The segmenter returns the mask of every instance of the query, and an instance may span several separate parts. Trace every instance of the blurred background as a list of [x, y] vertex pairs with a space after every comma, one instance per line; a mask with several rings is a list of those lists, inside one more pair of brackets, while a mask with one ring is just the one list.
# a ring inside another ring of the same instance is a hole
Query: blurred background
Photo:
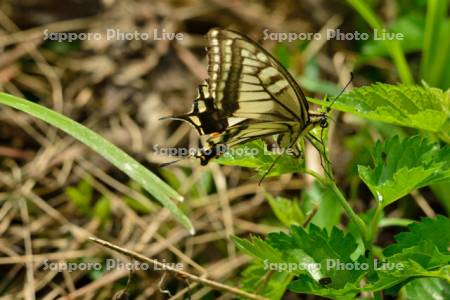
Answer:
[[[308, 96], [318, 98], [337, 95], [354, 72], [353, 86], [362, 86], [376, 82], [397, 83], [405, 81], [382, 41], [374, 41], [372, 28], [354, 7], [355, 1], [253, 1], [224, 0], [152, 1], [18, 0], [0, 2], [0, 90], [31, 100], [60, 112], [94, 130], [138, 160], [187, 197], [182, 207], [198, 231], [193, 237], [173, 219], [170, 214], [125, 175], [73, 138], [30, 116], [0, 105], [0, 299], [110, 299], [127, 284], [127, 270], [77, 270], [73, 272], [45, 270], [45, 258], [52, 262], [103, 262], [108, 258], [127, 258], [86, 241], [93, 235], [159, 260], [184, 263], [184, 270], [242, 288], [243, 272], [251, 259], [238, 252], [229, 235], [245, 236], [286, 229], [275, 217], [267, 201], [265, 192], [297, 201], [305, 214], [315, 209], [314, 223], [329, 228], [335, 224], [345, 225], [347, 221], [337, 203], [307, 178], [297, 174], [268, 179], [258, 188], [254, 171], [232, 167], [221, 167], [213, 163], [204, 168], [192, 159], [162, 170], [158, 165], [171, 159], [155, 154], [155, 147], [198, 146], [198, 135], [185, 123], [157, 120], [163, 116], [181, 114], [189, 111], [198, 86], [206, 77], [205, 33], [213, 26], [237, 30], [257, 41], [285, 65]], [[331, 128], [331, 157], [338, 182], [358, 212], [370, 211], [372, 198], [357, 175], [356, 165], [369, 162], [369, 152], [377, 138], [408, 134], [412, 130], [361, 119], [347, 114], [334, 113]], [[399, 42], [406, 55], [413, 81], [419, 82], [425, 78], [430, 85], [446, 89], [449, 81], [448, 72], [435, 78], [420, 71], [425, 21], [426, 0], [406, 1], [372, 0], [367, 2], [379, 19], [390, 31], [404, 34], [404, 39]], [[128, 291], [132, 299], [232, 299], [229, 295], [195, 284], [188, 288], [186, 281], [167, 275], [161, 284], [162, 271], [134, 272]], [[389, 207], [387, 214], [400, 218], [415, 218], [448, 212], [449, 208], [437, 200], [431, 190], [426, 189], [412, 199], [404, 199]], [[361, 32], [371, 35], [367, 40], [342, 40], [330, 39], [282, 41], [265, 38], [266, 33], [323, 33], [336, 29], [346, 33]], [[148, 39], [97, 39], [55, 40], [62, 33], [106, 33], [108, 29], [124, 32], [150, 33]], [[382, 245], [392, 242], [396, 227], [383, 232], [378, 243]], [[308, 164], [320, 166], [320, 157], [312, 152]], [[304, 299], [304, 296], [287, 293], [284, 299]], [[168, 38], [178, 32], [181, 39]], [[155, 32], [161, 36], [166, 39], [156, 40]]]

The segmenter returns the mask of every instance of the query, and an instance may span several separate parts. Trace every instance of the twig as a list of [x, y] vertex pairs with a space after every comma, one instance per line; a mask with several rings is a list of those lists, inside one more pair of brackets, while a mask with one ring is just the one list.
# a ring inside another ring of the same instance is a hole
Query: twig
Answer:
[[416, 190], [410, 193], [418, 205], [426, 215], [428, 217], [435, 217], [436, 215], [436, 213], [434, 211], [423, 196], [423, 195], [418, 192], [418, 190]]
[[189, 273], [172, 267], [168, 265], [149, 258], [145, 256], [130, 250], [122, 248], [116, 245], [112, 244], [108, 242], [94, 237], [90, 237], [89, 239], [105, 247], [109, 248], [125, 255], [133, 258], [139, 261], [150, 263], [157, 267], [161, 270], [171, 272], [178, 276], [178, 277], [188, 279], [195, 282], [201, 283], [217, 290], [231, 293], [235, 295], [250, 299], [263, 300], [267, 299], [265, 297], [249, 293], [233, 287], [226, 285], [220, 283], [203, 277], [199, 277], [195, 275]]
[[260, 281], [256, 287], [255, 292], [259, 292], [267, 284], [271, 277], [274, 271], [275, 270], [269, 270], [264, 276], [261, 281]]
[[306, 228], [312, 220], [318, 211], [319, 207], [317, 205], [315, 206], [314, 206], [311, 212], [308, 216], [307, 218], [302, 225], [302, 227]]

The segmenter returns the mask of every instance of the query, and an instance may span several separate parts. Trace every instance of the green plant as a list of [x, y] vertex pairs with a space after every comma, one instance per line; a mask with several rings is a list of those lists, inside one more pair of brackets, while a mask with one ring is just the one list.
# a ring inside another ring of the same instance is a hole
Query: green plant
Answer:
[[[450, 84], [450, 69], [447, 67], [450, 62], [450, 58], [448, 54], [450, 47], [450, 19], [447, 14], [448, 8], [448, 0], [430, 0], [426, 1], [426, 7], [421, 7], [422, 3], [414, 5], [414, 9], [405, 9], [391, 24], [384, 24], [377, 15], [373, 6], [376, 2], [369, 3], [359, 0], [346, 0], [350, 5], [373, 30], [400, 33], [404, 39], [399, 40], [395, 39], [390, 40], [372, 41], [367, 41], [362, 49], [363, 56], [377, 58], [387, 55], [391, 56], [402, 83], [411, 84], [415, 81], [411, 69], [416, 68], [412, 63], [408, 64], [405, 53], [408, 52], [421, 52], [421, 58], [417, 67], [420, 71], [419, 78], [416, 79], [425, 81], [429, 85], [441, 88], [447, 88]], [[396, 3], [400, 10], [402, 10], [402, 3]]]
[[[449, 92], [427, 87], [400, 85], [375, 84], [371, 86], [356, 88], [340, 97], [335, 104], [336, 109], [356, 114], [365, 118], [422, 130], [405, 137], [394, 136], [382, 141], [378, 141], [372, 151], [372, 163], [358, 166], [358, 175], [373, 194], [374, 209], [361, 216], [357, 215], [331, 176], [321, 176], [305, 167], [304, 161], [294, 161], [287, 157], [280, 159], [280, 164], [268, 176], [274, 176], [299, 170], [314, 176], [317, 181], [313, 188], [320, 191], [321, 204], [327, 205], [327, 199], [331, 199], [340, 204], [350, 220], [348, 233], [336, 227], [339, 223], [339, 216], [331, 218], [328, 211], [328, 220], [334, 220], [334, 225], [323, 221], [323, 217], [315, 216], [308, 227], [300, 227], [309, 211], [302, 211], [299, 205], [286, 199], [267, 197], [276, 217], [289, 229], [289, 233], [271, 233], [264, 239], [253, 236], [248, 239], [234, 237], [235, 243], [242, 251], [256, 259], [243, 273], [243, 287], [249, 291], [259, 289], [261, 294], [272, 299], [279, 299], [286, 289], [298, 293], [312, 294], [330, 298], [351, 299], [361, 292], [373, 292], [377, 298], [380, 292], [393, 293], [420, 294], [420, 287], [425, 279], [432, 278], [437, 291], [442, 295], [449, 292], [444, 286], [450, 283], [449, 266], [450, 220], [442, 215], [434, 219], [425, 218], [418, 222], [385, 218], [383, 213], [385, 208], [418, 188], [450, 181], [450, 147], [443, 144], [447, 124], [450, 104]], [[224, 155], [218, 163], [255, 168], [260, 174], [278, 156], [262, 151], [247, 158], [237, 155]], [[408, 226], [409, 231], [396, 235], [396, 243], [382, 249], [374, 245], [382, 225], [391, 222], [395, 225]], [[262, 150], [263, 142], [255, 141], [240, 147]], [[330, 266], [334, 264], [348, 266], [340, 269]], [[310, 100], [326, 106], [326, 101]], [[261, 289], [262, 277], [266, 282]]]
[[[76, 122], [56, 112], [30, 101], [4, 93], [0, 93], [0, 103], [25, 112], [62, 130], [85, 144], [125, 173], [139, 184], [164, 206], [168, 208], [179, 222], [193, 233], [194, 229], [190, 221], [187, 217], [174, 203], [172, 199], [182, 201], [183, 197], [158, 177], [124, 152], [91, 130]], [[142, 200], [140, 204], [152, 210], [152, 206]]]

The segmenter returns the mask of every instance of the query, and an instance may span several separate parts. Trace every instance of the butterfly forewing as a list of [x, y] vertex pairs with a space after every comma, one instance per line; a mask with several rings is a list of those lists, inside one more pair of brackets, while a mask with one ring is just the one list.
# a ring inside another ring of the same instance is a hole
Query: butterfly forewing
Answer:
[[208, 82], [209, 90], [218, 108], [223, 110], [227, 116], [231, 116], [269, 122], [284, 121], [296, 121], [305, 125], [308, 121], [308, 105], [304, 96], [297, 84], [288, 73], [269, 53], [247, 38], [233, 31], [216, 29], [211, 29], [208, 34], [208, 69], [209, 77]]

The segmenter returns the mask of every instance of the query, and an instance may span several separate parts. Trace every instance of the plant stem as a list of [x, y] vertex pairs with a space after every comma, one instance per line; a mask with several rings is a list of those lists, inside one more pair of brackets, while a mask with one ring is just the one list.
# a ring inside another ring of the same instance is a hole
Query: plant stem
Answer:
[[375, 213], [369, 227], [368, 238], [368, 239], [372, 244], [375, 239], [377, 234], [378, 228], [379, 223], [383, 212], [383, 208], [381, 205], [377, 204]]
[[138, 253], [118, 246], [110, 243], [104, 240], [93, 237], [88, 238], [94, 242], [130, 257], [131, 257], [139, 261], [149, 263], [157, 267], [161, 270], [170, 272], [174, 274], [183, 279], [189, 279], [189, 280], [203, 284], [217, 290], [219, 290], [233, 294], [247, 299], [264, 300], [268, 299], [265, 297], [247, 292], [234, 287], [230, 286], [208, 279], [204, 277], [200, 277], [182, 270], [172, 267], [168, 264], [162, 263], [156, 260], [147, 257], [143, 255]]
[[328, 180], [327, 184], [334, 192], [338, 197], [338, 199], [341, 205], [344, 209], [349, 217], [356, 225], [360, 234], [363, 238], [363, 239], [366, 249], [370, 249], [370, 241], [368, 238], [368, 232], [367, 227], [363, 220], [355, 213], [342, 193], [335, 183], [334, 181]]
[[413, 220], [402, 218], [382, 218], [379, 223], [379, 227], [384, 227], [397, 226], [406, 227], [410, 224], [414, 222]]
[[368, 232], [367, 227], [363, 220], [355, 213], [344, 196], [340, 190], [337, 186], [332, 178], [324, 178], [314, 171], [307, 168], [304, 172], [312, 176], [322, 184], [326, 187], [331, 188], [337, 197], [341, 205], [344, 209], [349, 217], [356, 225], [360, 234], [363, 239], [366, 249], [371, 249], [371, 244], [368, 238]]

